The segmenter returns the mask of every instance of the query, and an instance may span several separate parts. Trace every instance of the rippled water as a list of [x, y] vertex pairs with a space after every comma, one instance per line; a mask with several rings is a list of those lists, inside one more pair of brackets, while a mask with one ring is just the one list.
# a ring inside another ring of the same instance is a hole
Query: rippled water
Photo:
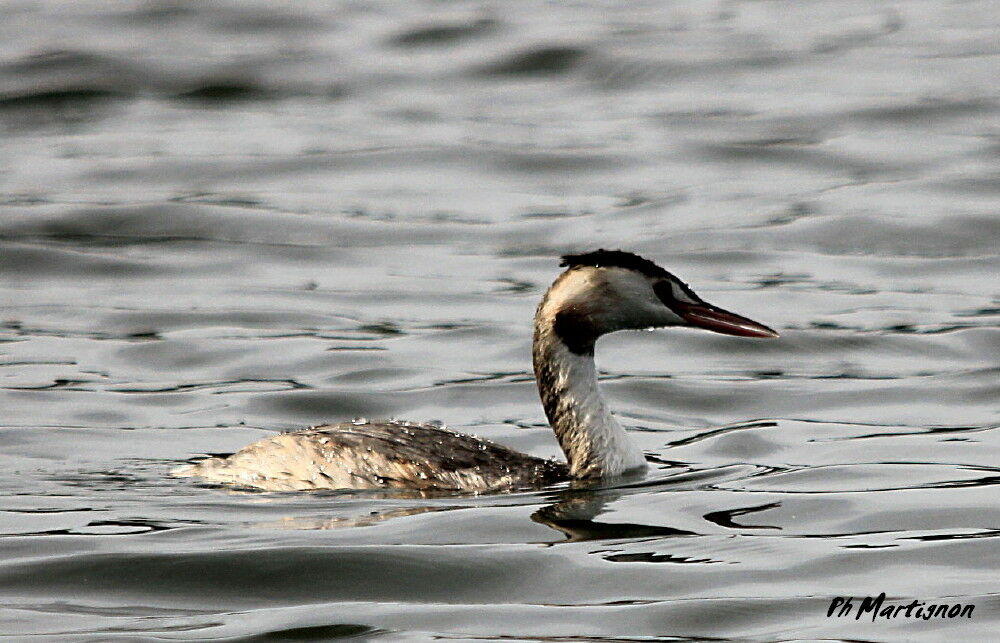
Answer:
[[[638, 2], [612, 9], [603, 3], [345, 2], [15, 2], [0, 7], [0, 632], [33, 640], [326, 640], [335, 638], [561, 640], [987, 640], [998, 628], [1000, 292], [997, 288], [1000, 12], [991, 2]], [[708, 300], [778, 328], [780, 341], [755, 342], [690, 331], [622, 334], [603, 339], [597, 354], [606, 394], [656, 466], [644, 481], [503, 495], [423, 498], [380, 493], [240, 494], [165, 476], [169, 467], [199, 453], [226, 453], [271, 432], [360, 416], [435, 419], [538, 455], [558, 455], [532, 385], [529, 340], [534, 303], [556, 274], [559, 253], [616, 246], [646, 254], [686, 279]], [[881, 593], [894, 605], [918, 601], [975, 605], [972, 619], [880, 620], [826, 617], [832, 598]]]

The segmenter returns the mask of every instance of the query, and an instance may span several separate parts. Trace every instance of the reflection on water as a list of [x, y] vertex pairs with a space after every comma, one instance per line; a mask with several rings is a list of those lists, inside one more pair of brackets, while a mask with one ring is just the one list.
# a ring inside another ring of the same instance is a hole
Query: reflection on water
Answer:
[[373, 526], [382, 521], [397, 518], [438, 511], [446, 511], [461, 507], [401, 507], [380, 512], [372, 511], [364, 515], [353, 517], [349, 516], [329, 518], [296, 516], [287, 516], [277, 521], [257, 523], [258, 528], [273, 529], [315, 530]]
[[[490, 639], [985, 640], [998, 628], [993, 545], [997, 536], [999, 296], [997, 289], [996, 9], [989, 3], [676, 2], [608, 8], [600, 4], [226, 3], [25, 1], [0, 5], [0, 159], [0, 548], [0, 632], [64, 640], [386, 638]], [[226, 453], [279, 430], [363, 416], [435, 420], [543, 457], [559, 454], [536, 398], [530, 367], [530, 316], [562, 253], [598, 248], [626, 248], [656, 259], [713, 301], [780, 329], [780, 341], [755, 343], [687, 331], [623, 334], [602, 340], [598, 357], [603, 388], [652, 463], [648, 477], [493, 496], [380, 493], [244, 493], [165, 477], [167, 469], [198, 454]], [[882, 593], [894, 600], [974, 603], [975, 618], [956, 621], [829, 621], [830, 598]]]

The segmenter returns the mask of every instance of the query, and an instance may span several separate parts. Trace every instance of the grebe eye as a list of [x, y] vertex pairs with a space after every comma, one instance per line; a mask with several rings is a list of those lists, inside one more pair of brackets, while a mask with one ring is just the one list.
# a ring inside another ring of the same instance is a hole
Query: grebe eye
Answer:
[[674, 295], [673, 288], [669, 282], [661, 280], [657, 282], [653, 285], [653, 289], [654, 293], [664, 305], [670, 307], [677, 301]]

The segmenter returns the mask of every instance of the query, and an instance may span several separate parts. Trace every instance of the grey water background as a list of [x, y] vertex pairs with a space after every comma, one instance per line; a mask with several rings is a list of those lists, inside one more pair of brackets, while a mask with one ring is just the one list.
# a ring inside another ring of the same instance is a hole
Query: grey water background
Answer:
[[[1000, 12], [993, 2], [454, 2], [73, 2], [9, 0], [0, 11], [0, 633], [25, 640], [605, 640], [989, 640], [1000, 628], [1000, 507], [998, 208]], [[226, 453], [276, 431], [360, 416], [437, 420], [540, 456], [559, 455], [536, 397], [530, 369], [531, 317], [537, 300], [558, 272], [558, 254], [599, 247], [639, 251], [680, 275], [708, 300], [778, 328], [781, 340], [757, 342], [686, 330], [611, 335], [597, 347], [603, 389], [654, 465], [645, 481], [487, 496], [422, 497], [382, 493], [239, 493], [166, 476], [169, 467], [202, 453]], [[879, 621], [826, 618], [831, 598], [883, 592], [894, 602], [973, 603], [973, 619]]]

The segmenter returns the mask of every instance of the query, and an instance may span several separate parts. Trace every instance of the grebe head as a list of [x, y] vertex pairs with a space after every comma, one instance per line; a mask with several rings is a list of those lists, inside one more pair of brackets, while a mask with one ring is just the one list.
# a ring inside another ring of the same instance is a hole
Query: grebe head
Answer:
[[778, 333], [763, 325], [705, 302], [689, 286], [672, 274], [649, 260], [628, 252], [602, 249], [593, 252], [563, 256], [562, 265], [568, 268], [553, 284], [539, 308], [537, 317], [550, 323], [555, 333], [572, 352], [578, 354], [592, 354], [595, 340], [604, 334], [620, 330], [681, 326], [696, 327], [731, 335], [760, 338], [778, 338]]

